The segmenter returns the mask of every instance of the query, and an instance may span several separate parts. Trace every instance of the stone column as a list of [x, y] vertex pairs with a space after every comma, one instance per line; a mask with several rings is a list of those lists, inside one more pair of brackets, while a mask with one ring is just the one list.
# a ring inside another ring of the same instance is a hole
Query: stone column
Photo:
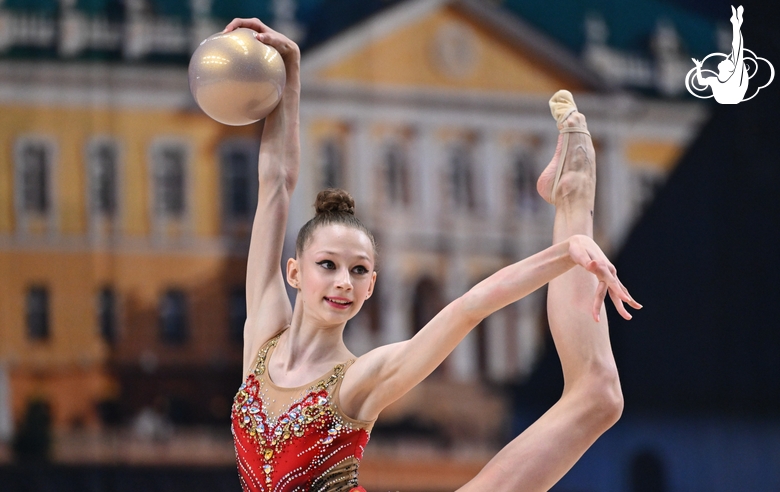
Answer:
[[486, 132], [481, 135], [476, 147], [474, 168], [476, 181], [476, 189], [478, 197], [478, 203], [483, 206], [485, 216], [491, 225], [501, 223], [502, 205], [506, 203], [506, 188], [504, 178], [504, 161], [499, 144], [492, 133]]
[[410, 311], [409, 300], [411, 287], [404, 284], [403, 280], [399, 275], [400, 269], [400, 259], [393, 251], [385, 251], [382, 260], [381, 280], [382, 284], [381, 294], [380, 343], [384, 345], [409, 339], [411, 335], [409, 327]]
[[621, 136], [610, 133], [602, 138], [599, 155], [597, 155], [598, 175], [597, 181], [598, 187], [596, 210], [594, 214], [595, 231], [602, 234], [608, 243], [601, 246], [608, 252], [614, 251], [620, 247], [625, 238], [635, 204], [631, 199], [629, 172], [623, 160], [623, 142]]
[[507, 347], [508, 339], [506, 327], [507, 325], [507, 310], [503, 309], [494, 313], [484, 320], [487, 340], [487, 351], [488, 361], [487, 372], [490, 379], [494, 381], [502, 381], [509, 375]]
[[429, 227], [435, 225], [441, 198], [439, 183], [440, 149], [437, 144], [434, 132], [436, 128], [428, 126], [418, 128], [416, 139], [413, 145], [410, 166], [412, 203], [416, 213], [422, 223]]
[[371, 141], [369, 133], [370, 125], [364, 121], [359, 120], [351, 122], [351, 132], [347, 157], [348, 176], [346, 182], [349, 191], [355, 199], [358, 215], [366, 221], [372, 215], [368, 213], [372, 208], [370, 202], [373, 194], [372, 171], [373, 167]]
[[[455, 381], [472, 381], [476, 379], [478, 370], [477, 357], [478, 346], [475, 332], [472, 330], [460, 343], [450, 355], [450, 374]], [[465, 256], [456, 249], [452, 254], [449, 261], [450, 265], [445, 282], [445, 290], [446, 302], [448, 303], [464, 294], [469, 287]], [[456, 243], [455, 248], [459, 247]]]
[[542, 308], [547, 298], [540, 292], [536, 292], [521, 300], [517, 305], [517, 315], [513, 323], [516, 331], [517, 349], [517, 367], [511, 369], [519, 374], [524, 376], [529, 374], [535, 364], [537, 355], [540, 353], [539, 346], [541, 342], [539, 322]]

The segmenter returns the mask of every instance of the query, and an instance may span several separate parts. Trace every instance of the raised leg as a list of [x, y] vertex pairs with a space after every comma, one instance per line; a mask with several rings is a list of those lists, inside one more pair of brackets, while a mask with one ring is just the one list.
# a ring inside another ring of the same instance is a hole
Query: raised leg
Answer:
[[[591, 314], [592, 299], [599, 280], [583, 268], [574, 268], [550, 282], [547, 303], [550, 328], [562, 365], [565, 383], [561, 399], [533, 424], [498, 453], [473, 480], [464, 486], [460, 491], [546, 491], [564, 475], [603, 432], [616, 422], [622, 411], [622, 395], [608, 335], [607, 319], [603, 307], [600, 321], [596, 322]], [[569, 133], [569, 146], [564, 162], [553, 161], [540, 178], [538, 188], [544, 198], [556, 204], [553, 242], [557, 243], [575, 234], [593, 235], [593, 207], [595, 199], [595, 154], [590, 136], [584, 133]], [[577, 111], [558, 124], [564, 127], [586, 128], [585, 117]], [[549, 195], [558, 165], [565, 165], [555, 191], [555, 196]], [[558, 147], [556, 157], [562, 153]]]

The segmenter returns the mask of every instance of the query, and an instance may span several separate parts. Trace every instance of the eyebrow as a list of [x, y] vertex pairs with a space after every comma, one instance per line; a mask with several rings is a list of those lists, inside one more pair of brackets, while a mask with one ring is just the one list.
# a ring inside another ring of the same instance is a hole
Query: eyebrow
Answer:
[[[340, 256], [339, 253], [334, 252], [332, 251], [325, 250], [317, 252], [323, 254], [328, 254], [336, 256]], [[371, 261], [369, 257], [363, 254], [358, 254], [360, 255], [355, 255], [359, 258], [367, 261]]]

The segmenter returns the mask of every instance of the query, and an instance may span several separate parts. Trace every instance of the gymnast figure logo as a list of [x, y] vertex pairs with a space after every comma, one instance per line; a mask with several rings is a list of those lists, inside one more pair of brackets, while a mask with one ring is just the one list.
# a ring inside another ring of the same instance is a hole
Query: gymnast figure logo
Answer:
[[[687, 73], [685, 80], [685, 85], [689, 92], [696, 97], [704, 99], [712, 97], [720, 104], [735, 104], [752, 99], [763, 88], [769, 85], [774, 77], [774, 68], [769, 61], [756, 55], [750, 50], [744, 47], [742, 35], [740, 29], [743, 22], [744, 7], [740, 6], [735, 10], [732, 5], [732, 16], [730, 20], [732, 24], [732, 52], [728, 55], [721, 53], [712, 53], [700, 61], [692, 59], [696, 66]], [[764, 85], [757, 87], [751, 95], [746, 98], [749, 82], [759, 71], [759, 61], [764, 62], [769, 70], [769, 79]], [[710, 58], [723, 59], [717, 65], [718, 73], [708, 69], [702, 69], [702, 65]], [[698, 94], [707, 92], [707, 86], [711, 89], [712, 93], [705, 96]], [[712, 75], [707, 77], [703, 74]]]

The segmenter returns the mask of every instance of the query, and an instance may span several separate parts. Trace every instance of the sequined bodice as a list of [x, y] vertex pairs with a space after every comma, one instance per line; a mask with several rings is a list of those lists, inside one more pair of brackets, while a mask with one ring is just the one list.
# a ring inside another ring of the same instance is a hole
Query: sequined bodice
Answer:
[[283, 388], [275, 385], [268, 375], [266, 364], [282, 333], [267, 342], [260, 350], [255, 366], [235, 396], [231, 414], [231, 428], [233, 435], [241, 484], [245, 492], [273, 491], [278, 492], [336, 492], [349, 491], [357, 486], [358, 465], [368, 440], [372, 423], [353, 419], [343, 413], [339, 407], [338, 394], [344, 375], [355, 359], [337, 365], [328, 373], [311, 384], [295, 388]]

